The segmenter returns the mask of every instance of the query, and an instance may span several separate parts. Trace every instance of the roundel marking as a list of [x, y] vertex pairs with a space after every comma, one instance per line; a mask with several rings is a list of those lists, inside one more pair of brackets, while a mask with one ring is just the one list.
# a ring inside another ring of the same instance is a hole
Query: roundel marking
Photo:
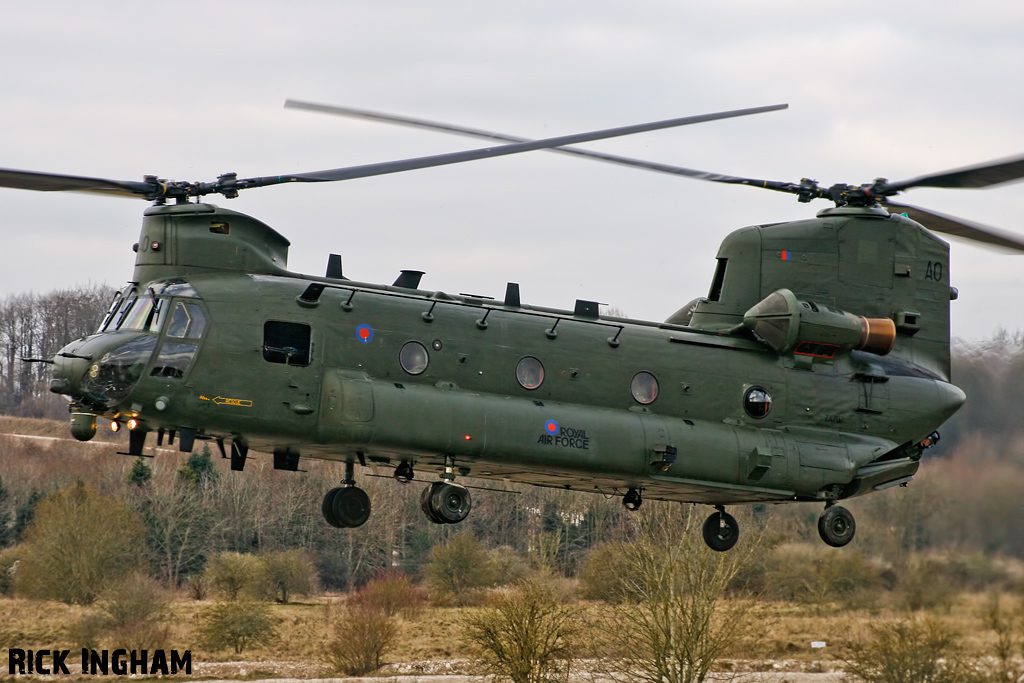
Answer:
[[374, 332], [372, 327], [366, 324], [360, 324], [355, 331], [356, 337], [358, 341], [365, 344], [371, 342], [374, 336]]
[[557, 434], [559, 431], [559, 427], [558, 423], [553, 420], [550, 420], [545, 423], [544, 427], [545, 431], [549, 434]]

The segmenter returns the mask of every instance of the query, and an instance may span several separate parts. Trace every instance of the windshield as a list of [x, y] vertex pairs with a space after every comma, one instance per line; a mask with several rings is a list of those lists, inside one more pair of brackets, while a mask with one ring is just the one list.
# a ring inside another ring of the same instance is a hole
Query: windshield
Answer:
[[157, 337], [152, 335], [142, 335], [108, 352], [96, 363], [89, 368], [82, 386], [91, 398], [105, 404], [117, 403], [127, 397], [141, 376], [157, 343]]

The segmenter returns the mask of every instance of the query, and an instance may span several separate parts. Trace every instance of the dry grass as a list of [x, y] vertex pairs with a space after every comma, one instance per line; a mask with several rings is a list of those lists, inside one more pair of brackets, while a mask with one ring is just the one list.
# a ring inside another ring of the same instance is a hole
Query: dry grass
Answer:
[[[170, 638], [167, 648], [192, 649], [193, 663], [230, 662], [288, 662], [318, 664], [323, 661], [323, 645], [331, 636], [331, 624], [341, 613], [340, 605], [344, 598], [326, 597], [295, 604], [270, 606], [277, 625], [278, 638], [271, 644], [235, 655], [232, 651], [206, 651], [199, 645], [198, 630], [201, 614], [213, 604], [209, 601], [195, 602], [182, 595], [171, 605]], [[762, 652], [730, 652], [730, 658], [786, 660], [808, 665], [814, 662], [840, 662], [849, 654], [848, 643], [866, 633], [869, 624], [880, 619], [905, 617], [907, 613], [890, 610], [833, 612], [827, 606], [819, 612], [813, 606], [774, 603], [766, 605], [768, 616], [761, 640]], [[74, 657], [77, 644], [68, 641], [66, 625], [86, 615], [87, 609], [56, 603], [7, 598], [0, 601], [0, 661], [7, 656], [6, 647], [72, 649], [68, 664], [79, 664]], [[461, 636], [467, 608], [431, 608], [422, 609], [413, 619], [400, 619], [399, 646], [388, 660], [395, 663], [463, 659], [470, 657]], [[978, 656], [990, 650], [994, 636], [983, 627], [981, 618], [987, 595], [961, 595], [949, 613], [931, 615], [962, 633], [968, 654]], [[811, 641], [824, 641], [828, 646], [822, 650], [811, 650]], [[120, 644], [101, 641], [101, 647], [116, 648]]]

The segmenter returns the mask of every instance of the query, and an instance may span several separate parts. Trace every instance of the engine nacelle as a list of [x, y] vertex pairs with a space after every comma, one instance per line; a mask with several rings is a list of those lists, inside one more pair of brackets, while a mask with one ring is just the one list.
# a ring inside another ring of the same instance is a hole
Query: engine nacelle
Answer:
[[781, 289], [774, 292], [746, 312], [743, 324], [761, 340], [780, 355], [791, 354], [832, 358], [855, 349], [885, 356], [894, 348], [896, 337], [895, 323], [890, 318], [867, 318], [817, 303], [801, 301], [788, 289]]

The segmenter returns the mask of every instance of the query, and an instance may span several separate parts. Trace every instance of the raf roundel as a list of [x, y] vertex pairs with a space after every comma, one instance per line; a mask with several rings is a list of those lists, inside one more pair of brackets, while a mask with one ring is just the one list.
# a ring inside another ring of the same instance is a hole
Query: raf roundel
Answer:
[[545, 423], [544, 428], [547, 434], [557, 434], [559, 431], [559, 427], [558, 423], [552, 420], [550, 420]]
[[371, 342], [374, 336], [374, 331], [368, 324], [361, 324], [356, 328], [355, 333], [357, 340], [362, 343], [366, 344]]

